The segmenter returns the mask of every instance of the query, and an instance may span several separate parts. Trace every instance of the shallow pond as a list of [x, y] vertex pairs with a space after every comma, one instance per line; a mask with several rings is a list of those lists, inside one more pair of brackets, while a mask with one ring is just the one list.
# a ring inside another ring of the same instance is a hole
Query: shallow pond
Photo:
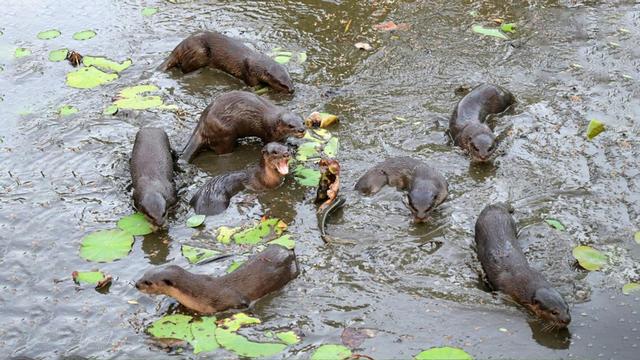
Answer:
[[[4, 3], [0, 15], [0, 106], [3, 118], [0, 134], [0, 308], [0, 352], [46, 359], [73, 355], [101, 358], [159, 358], [175, 356], [152, 343], [144, 328], [165, 314], [181, 310], [168, 298], [139, 294], [131, 284], [153, 265], [172, 263], [190, 267], [180, 253], [181, 244], [223, 249], [214, 239], [217, 226], [251, 223], [265, 214], [285, 220], [297, 242], [296, 252], [304, 272], [282, 290], [260, 301], [248, 312], [263, 321], [256, 329], [291, 329], [302, 335], [302, 341], [276, 357], [308, 357], [320, 344], [337, 343], [346, 327], [376, 330], [354, 352], [377, 358], [408, 358], [435, 345], [460, 347], [476, 358], [636, 358], [640, 341], [640, 294], [622, 295], [623, 284], [640, 280], [640, 247], [632, 238], [640, 228], [640, 85], [640, 4], [628, 1], [295, 1], [107, 1], [29, 0]], [[267, 194], [239, 196], [224, 215], [208, 218], [204, 228], [194, 230], [184, 225], [190, 214], [186, 201], [211, 174], [245, 167], [255, 161], [259, 145], [250, 142], [224, 158], [203, 154], [191, 165], [182, 163], [177, 178], [181, 200], [170, 219], [169, 231], [137, 238], [130, 256], [108, 264], [88, 263], [77, 255], [82, 237], [94, 231], [112, 228], [118, 219], [132, 212], [128, 161], [134, 136], [140, 126], [164, 127], [177, 150], [185, 144], [202, 109], [221, 92], [246, 88], [240, 81], [212, 69], [185, 76], [156, 72], [156, 68], [181, 39], [201, 29], [223, 31], [264, 52], [280, 47], [308, 54], [306, 62], [286, 64], [296, 84], [295, 96], [264, 95], [304, 115], [317, 110], [338, 114], [342, 121], [331, 130], [339, 139], [346, 207], [330, 220], [328, 233], [345, 243], [326, 246], [319, 237], [312, 202], [314, 192], [289, 178], [281, 188]], [[546, 332], [519, 307], [484, 288], [473, 246], [473, 223], [488, 202], [513, 201], [523, 246], [530, 262], [546, 275], [571, 304], [573, 321], [567, 331]], [[494, 120], [501, 139], [498, 157], [492, 166], [470, 165], [467, 155], [448, 145], [444, 125], [458, 98], [454, 89], [484, 82], [499, 83], [516, 94], [518, 106]], [[373, 163], [394, 155], [413, 155], [440, 169], [450, 182], [450, 197], [427, 225], [413, 225], [399, 193], [388, 188], [372, 198], [362, 198], [350, 190], [360, 175]], [[47, 60], [50, 51], [62, 48], [134, 63], [114, 81], [92, 89], [75, 89], [65, 85], [65, 75], [74, 69], [67, 63]], [[179, 111], [122, 111], [110, 116], [102, 113], [122, 88], [143, 84], [157, 85], [164, 104], [177, 106]], [[571, 251], [576, 245], [590, 245], [610, 255], [604, 270], [590, 273], [576, 267]], [[74, 285], [70, 272], [95, 268], [113, 275], [114, 282], [106, 293]], [[517, 23], [517, 31], [504, 41], [471, 32], [473, 24], [492, 25], [495, 18]], [[605, 123], [607, 130], [591, 141], [585, 138], [586, 125], [593, 117]], [[190, 268], [199, 273], [222, 274], [231, 260]], [[409, 25], [393, 32], [376, 31], [372, 26], [389, 20]], [[38, 32], [57, 28], [62, 35], [48, 40], [37, 39]], [[97, 35], [89, 40], [74, 40], [73, 33], [90, 29]], [[61, 105], [72, 105], [80, 111], [64, 118], [57, 113]], [[543, 221], [558, 218], [567, 228], [558, 232]], [[362, 52], [353, 45], [367, 41], [374, 49]], [[159, 13], [143, 17], [143, 7], [158, 7]], [[31, 55], [15, 58], [15, 48], [27, 48]], [[235, 357], [222, 349], [210, 357]], [[194, 357], [188, 349], [178, 356]]]

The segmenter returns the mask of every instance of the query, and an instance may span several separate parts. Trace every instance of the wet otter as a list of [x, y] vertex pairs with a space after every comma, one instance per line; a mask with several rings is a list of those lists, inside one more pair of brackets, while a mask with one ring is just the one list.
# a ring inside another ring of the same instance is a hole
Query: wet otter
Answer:
[[306, 133], [302, 118], [298, 115], [274, 104], [264, 98], [248, 92], [238, 91], [232, 91], [217, 97], [203, 112], [195, 129], [183, 151], [182, 156], [185, 160], [190, 161], [202, 147], [207, 146], [219, 154], [231, 153], [238, 138], [253, 136], [261, 138], [264, 143], [276, 141], [284, 141], [288, 136], [302, 137]]
[[394, 186], [399, 190], [407, 190], [408, 194], [404, 202], [414, 215], [416, 221], [423, 222], [427, 220], [430, 213], [433, 209], [445, 201], [448, 195], [448, 184], [445, 178], [437, 171], [419, 160], [408, 157], [394, 157], [386, 160], [376, 165], [365, 173], [358, 181], [355, 186], [356, 190], [366, 195], [375, 194], [386, 185]]
[[157, 226], [162, 226], [166, 220], [168, 208], [175, 204], [177, 200], [175, 186], [173, 180], [173, 162], [169, 140], [165, 132], [158, 128], [142, 128], [137, 132], [130, 161], [130, 170], [133, 183], [133, 195], [135, 207], [144, 214]]
[[183, 73], [188, 73], [206, 66], [210, 66], [221, 70], [243, 80], [249, 86], [256, 86], [262, 83], [277, 91], [290, 93], [294, 92], [293, 82], [285, 67], [267, 56], [251, 49], [238, 40], [216, 32], [206, 31], [188, 37], [175, 47], [170, 55], [160, 67], [164, 71], [177, 67], [181, 69]]
[[488, 280], [493, 289], [504, 292], [529, 309], [540, 318], [545, 320], [555, 327], [562, 328], [567, 326], [571, 320], [569, 308], [562, 296], [556, 291], [540, 272], [530, 267], [517, 240], [516, 223], [504, 204], [496, 204], [485, 207], [478, 217], [475, 227], [475, 238], [478, 257], [486, 274]]
[[496, 114], [504, 111], [515, 102], [513, 95], [508, 91], [500, 86], [489, 84], [483, 84], [475, 88], [460, 100], [456, 106], [449, 122], [449, 130], [455, 144], [468, 151], [474, 160], [481, 161], [487, 161], [493, 154], [496, 148], [495, 137], [491, 128], [485, 123], [486, 117], [490, 114]]
[[278, 245], [269, 245], [264, 251], [252, 257], [230, 274], [218, 277], [191, 273], [176, 265], [157, 268], [147, 271], [135, 285], [138, 290], [144, 293], [154, 295], [166, 295], [174, 298], [184, 306], [201, 313], [211, 314], [229, 309], [243, 308], [266, 295], [283, 287], [300, 273], [296, 257], [293, 251]]
[[291, 155], [288, 146], [273, 142], [264, 146], [261, 152], [262, 156], [259, 166], [253, 166], [246, 170], [221, 175], [213, 178], [200, 188], [192, 198], [190, 203], [197, 214], [210, 215], [215, 215], [224, 211], [229, 205], [230, 199], [241, 190], [248, 189], [254, 191], [260, 191], [275, 188], [281, 184], [283, 178], [289, 171], [288, 165]]

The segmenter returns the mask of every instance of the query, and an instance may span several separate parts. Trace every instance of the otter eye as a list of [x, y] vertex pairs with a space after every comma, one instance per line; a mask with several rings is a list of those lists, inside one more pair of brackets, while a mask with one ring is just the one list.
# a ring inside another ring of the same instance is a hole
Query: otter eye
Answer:
[[152, 284], [150, 281], [146, 280], [142, 283], [144, 283], [144, 285], [151, 286]]
[[557, 316], [559, 315], [559, 312], [557, 310], [553, 310], [551, 311], [552, 315]]
[[168, 286], [173, 286], [173, 282], [169, 280], [165, 279], [162, 281]]
[[472, 144], [472, 148], [477, 152], [479, 151], [478, 147], [474, 144]]
[[488, 150], [490, 152], [494, 150], [495, 149], [495, 145], [493, 145], [489, 147]]

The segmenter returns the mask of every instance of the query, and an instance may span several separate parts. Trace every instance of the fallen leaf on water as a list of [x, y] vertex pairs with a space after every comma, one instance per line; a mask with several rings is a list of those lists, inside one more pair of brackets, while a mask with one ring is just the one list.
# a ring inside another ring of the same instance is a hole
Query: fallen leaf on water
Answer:
[[511, 32], [515, 32], [516, 26], [516, 24], [514, 23], [504, 23], [502, 24], [501, 24], [500, 28], [503, 32], [507, 32], [507, 33]]
[[325, 128], [332, 125], [338, 121], [338, 116], [332, 114], [319, 112], [312, 112], [309, 116], [305, 121], [305, 125], [308, 127], [318, 127]]
[[597, 120], [593, 119], [592, 119], [589, 124], [587, 130], [587, 136], [589, 140], [590, 140], [594, 138], [606, 129], [603, 123]]
[[[470, 355], [461, 349], [453, 347], [436, 347], [423, 351], [414, 357], [415, 360], [442, 360], [449, 359], [454, 360], [471, 360], [472, 358]], [[507, 331], [503, 328], [498, 329], [502, 332], [502, 330]]]
[[587, 246], [578, 246], [573, 249], [572, 253], [575, 259], [578, 260], [580, 266], [585, 269], [591, 271], [596, 271], [603, 267], [603, 266], [607, 264], [608, 259], [607, 255], [591, 247]]
[[565, 228], [565, 226], [559, 221], [555, 219], [546, 219], [545, 222], [556, 229], [556, 230], [563, 231]]
[[410, 28], [410, 24], [404, 23], [397, 24], [392, 21], [387, 21], [382, 23], [374, 25], [373, 27], [375, 30], [382, 31], [406, 30]]
[[636, 283], [630, 282], [632, 283], [628, 283], [623, 286], [622, 291], [624, 295], [628, 295], [634, 292], [640, 291], [640, 283]]
[[506, 39], [510, 39], [498, 29], [494, 28], [486, 28], [480, 25], [475, 25], [472, 27], [472, 31], [482, 35], [497, 37], [498, 38], [508, 40]]

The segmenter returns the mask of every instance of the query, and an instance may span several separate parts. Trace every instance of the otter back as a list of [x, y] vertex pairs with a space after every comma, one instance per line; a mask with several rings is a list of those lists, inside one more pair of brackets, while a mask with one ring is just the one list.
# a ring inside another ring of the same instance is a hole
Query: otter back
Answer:
[[475, 122], [484, 123], [488, 114], [497, 114], [504, 111], [515, 102], [514, 96], [507, 90], [499, 86], [491, 84], [483, 84], [476, 87], [458, 102], [450, 119], [449, 128], [452, 136], [455, 140], [466, 125], [470, 122]]

